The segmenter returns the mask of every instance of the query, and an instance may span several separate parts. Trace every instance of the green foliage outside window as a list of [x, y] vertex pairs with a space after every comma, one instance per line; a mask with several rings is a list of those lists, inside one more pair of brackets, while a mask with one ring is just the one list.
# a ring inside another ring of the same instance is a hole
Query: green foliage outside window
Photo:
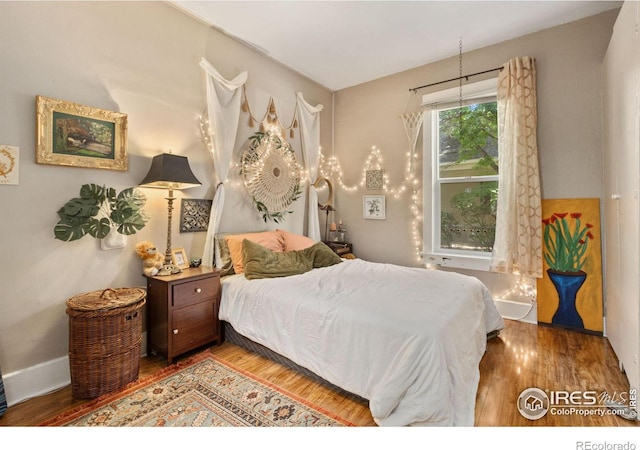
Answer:
[[[459, 168], [464, 163], [469, 166], [468, 176], [498, 175], [497, 146], [498, 131], [497, 126], [497, 102], [492, 102], [439, 111], [439, 156], [441, 176], [446, 178], [454, 175], [447, 174], [447, 170]], [[497, 180], [484, 182], [471, 182], [470, 186], [449, 198], [452, 212], [443, 211], [441, 215], [441, 246], [452, 248], [457, 240], [467, 239], [475, 250], [491, 251], [495, 236], [496, 209], [498, 186]]]

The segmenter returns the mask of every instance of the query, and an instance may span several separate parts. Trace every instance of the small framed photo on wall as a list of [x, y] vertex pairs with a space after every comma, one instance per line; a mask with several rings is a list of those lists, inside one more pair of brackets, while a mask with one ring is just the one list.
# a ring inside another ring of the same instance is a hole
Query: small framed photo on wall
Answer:
[[385, 211], [385, 195], [363, 195], [363, 215], [365, 219], [376, 219], [383, 220], [386, 218]]
[[196, 232], [207, 231], [208, 227], [212, 205], [212, 200], [204, 199], [183, 199], [181, 201], [180, 233], [191, 232]]
[[7, 185], [19, 185], [19, 147], [7, 145], [0, 145], [0, 185], [4, 184]]
[[384, 176], [382, 170], [366, 170], [366, 188], [373, 190], [382, 189], [384, 185]]

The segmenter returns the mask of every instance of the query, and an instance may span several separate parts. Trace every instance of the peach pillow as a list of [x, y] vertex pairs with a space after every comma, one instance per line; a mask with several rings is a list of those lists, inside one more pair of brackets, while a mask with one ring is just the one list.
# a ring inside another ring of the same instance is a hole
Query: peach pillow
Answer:
[[317, 242], [308, 237], [301, 235], [296, 234], [285, 230], [277, 229], [276, 231], [282, 235], [284, 243], [284, 251], [294, 251], [303, 250], [310, 247]]
[[244, 268], [242, 254], [242, 241], [246, 239], [259, 244], [275, 252], [283, 252], [285, 248], [285, 243], [282, 234], [276, 231], [266, 231], [255, 233], [237, 234], [226, 236], [226, 240], [234, 269], [235, 274], [240, 274], [244, 272]]

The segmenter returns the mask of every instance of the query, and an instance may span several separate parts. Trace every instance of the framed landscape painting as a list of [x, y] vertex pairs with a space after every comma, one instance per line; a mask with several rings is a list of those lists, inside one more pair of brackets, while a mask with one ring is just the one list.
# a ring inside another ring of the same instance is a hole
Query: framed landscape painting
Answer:
[[599, 334], [603, 333], [603, 281], [602, 277], [600, 208], [598, 198], [578, 198], [574, 199], [542, 199], [543, 267], [543, 277], [537, 280], [537, 308], [538, 322], [554, 326]]
[[42, 96], [36, 96], [36, 121], [37, 129], [36, 152], [36, 163], [43, 164], [127, 171], [128, 167], [127, 148], [127, 114], [115, 112]]

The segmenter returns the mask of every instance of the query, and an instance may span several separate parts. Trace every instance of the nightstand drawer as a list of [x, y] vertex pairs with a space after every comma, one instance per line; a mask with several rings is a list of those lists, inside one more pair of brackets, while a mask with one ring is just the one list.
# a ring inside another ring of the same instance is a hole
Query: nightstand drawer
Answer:
[[217, 296], [219, 287], [218, 283], [214, 283], [211, 278], [205, 278], [207, 279], [197, 280], [179, 284], [173, 286], [173, 307], [177, 308], [194, 304], [210, 299]]

